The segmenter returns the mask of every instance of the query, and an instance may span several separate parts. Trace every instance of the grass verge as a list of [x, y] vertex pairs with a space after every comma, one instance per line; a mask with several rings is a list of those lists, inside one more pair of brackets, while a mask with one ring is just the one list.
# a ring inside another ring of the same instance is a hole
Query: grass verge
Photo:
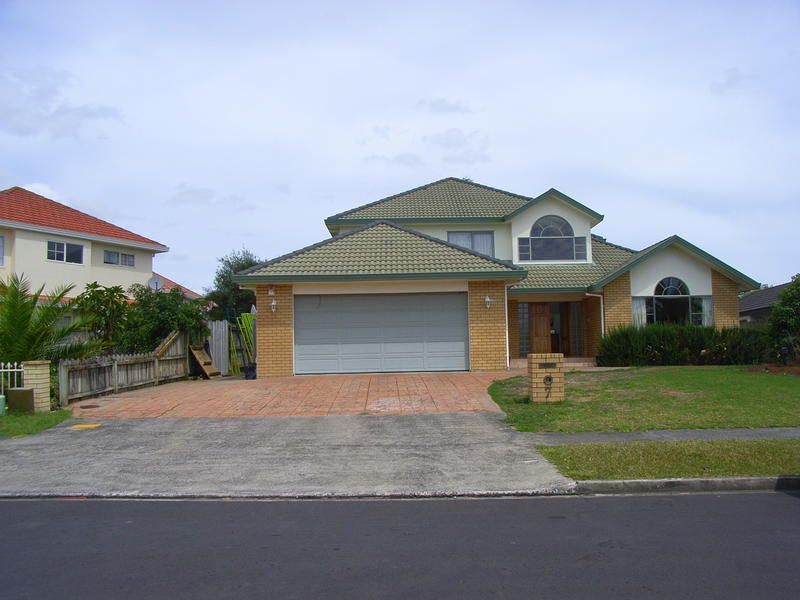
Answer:
[[751, 476], [800, 475], [800, 439], [744, 441], [740, 440], [671, 442], [637, 442], [559, 446], [541, 446], [537, 449], [564, 474], [577, 480], [616, 479], [648, 479], [690, 477]]
[[66, 410], [59, 410], [45, 413], [40, 413], [30, 414], [14, 412], [9, 412], [4, 416], [0, 417], [0, 436], [12, 437], [33, 434], [52, 427], [59, 424], [70, 417], [70, 412]]
[[638, 431], [658, 429], [746, 428], [800, 426], [800, 377], [724, 366], [696, 367], [658, 367], [636, 368], [619, 371], [568, 373], [566, 383], [566, 401], [555, 404], [528, 403], [527, 378], [517, 377], [494, 382], [488, 392], [506, 414], [508, 422], [521, 431]]

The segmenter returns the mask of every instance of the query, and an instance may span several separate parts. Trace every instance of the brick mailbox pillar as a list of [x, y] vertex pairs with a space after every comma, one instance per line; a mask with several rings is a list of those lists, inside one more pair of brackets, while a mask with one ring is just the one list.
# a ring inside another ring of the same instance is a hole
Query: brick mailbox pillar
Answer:
[[33, 394], [34, 412], [50, 412], [50, 361], [45, 360], [43, 361], [26, 361], [22, 363], [24, 371], [23, 382], [24, 387], [33, 389]]
[[563, 401], [565, 397], [564, 384], [563, 354], [559, 353], [528, 354], [528, 372], [530, 383], [530, 401], [539, 403]]

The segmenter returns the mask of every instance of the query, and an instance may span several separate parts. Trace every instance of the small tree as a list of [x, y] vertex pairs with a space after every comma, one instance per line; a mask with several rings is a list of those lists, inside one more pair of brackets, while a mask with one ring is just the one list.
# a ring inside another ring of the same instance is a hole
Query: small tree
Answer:
[[44, 285], [31, 293], [29, 281], [23, 276], [11, 274], [6, 281], [0, 280], [0, 362], [20, 362], [26, 360], [49, 360], [54, 363], [62, 359], [85, 357], [100, 353], [103, 349], [103, 344], [96, 340], [80, 339], [80, 335], [87, 327], [86, 321], [76, 314], [72, 302], [65, 298], [74, 286], [62, 286], [44, 296]]
[[111, 346], [116, 347], [124, 330], [128, 313], [129, 303], [122, 286], [105, 287], [94, 282], [87, 285], [85, 291], [76, 298], [75, 305], [77, 309], [87, 322], [92, 333], [99, 339]]
[[209, 314], [210, 319], [221, 319], [234, 320], [239, 314], [249, 312], [251, 307], [255, 302], [255, 293], [251, 290], [243, 289], [233, 281], [233, 276], [239, 272], [264, 262], [246, 248], [242, 248], [218, 259], [219, 264], [214, 279], [214, 288], [207, 291], [206, 298], [216, 304]]
[[778, 303], [774, 305], [770, 313], [769, 324], [771, 335], [778, 348], [787, 348], [790, 354], [795, 357], [800, 357], [800, 274], [793, 276], [791, 284], [781, 292]]
[[134, 285], [129, 290], [133, 300], [127, 311], [125, 326], [120, 336], [120, 347], [123, 352], [150, 352], [167, 336], [174, 330], [186, 332], [194, 340], [207, 333], [205, 306], [205, 301], [187, 300], [179, 289], [173, 289], [166, 291], [154, 291], [143, 285]]

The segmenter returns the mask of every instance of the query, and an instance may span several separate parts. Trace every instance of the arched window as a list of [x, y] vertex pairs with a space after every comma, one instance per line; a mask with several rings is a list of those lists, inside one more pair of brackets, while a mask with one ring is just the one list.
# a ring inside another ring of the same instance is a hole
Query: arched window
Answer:
[[573, 237], [573, 230], [569, 223], [561, 217], [554, 215], [548, 215], [537, 220], [532, 227], [531, 232], [531, 237]]
[[680, 279], [676, 277], [666, 277], [659, 282], [656, 286], [654, 296], [686, 296], [690, 295], [689, 290], [685, 283]]
[[571, 225], [562, 217], [555, 215], [549, 215], [539, 218], [533, 225], [530, 232], [530, 237], [522, 237], [518, 239], [518, 252], [520, 261], [562, 261], [587, 260], [587, 242], [586, 237], [574, 237], [574, 231]]
[[705, 325], [713, 325], [712, 298], [709, 296], [691, 296], [689, 288], [684, 281], [677, 277], [670, 276], [662, 279], [655, 286], [653, 296], [649, 297], [636, 297], [632, 298], [633, 321], [635, 325], [642, 325], [656, 323], [667, 323]]

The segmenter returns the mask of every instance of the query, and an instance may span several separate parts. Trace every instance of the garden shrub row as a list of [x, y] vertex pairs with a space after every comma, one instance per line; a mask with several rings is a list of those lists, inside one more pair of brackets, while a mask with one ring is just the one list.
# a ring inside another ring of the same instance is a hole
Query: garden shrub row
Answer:
[[768, 330], [754, 327], [717, 329], [713, 327], [682, 325], [657, 324], [644, 327], [621, 327], [607, 333], [601, 340], [596, 363], [601, 366], [692, 365], [749, 364], [760, 363], [770, 359], [772, 346]]

